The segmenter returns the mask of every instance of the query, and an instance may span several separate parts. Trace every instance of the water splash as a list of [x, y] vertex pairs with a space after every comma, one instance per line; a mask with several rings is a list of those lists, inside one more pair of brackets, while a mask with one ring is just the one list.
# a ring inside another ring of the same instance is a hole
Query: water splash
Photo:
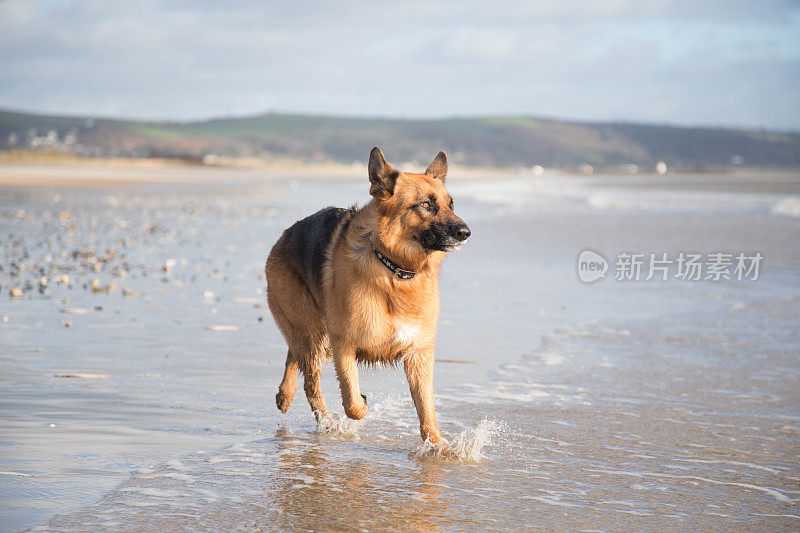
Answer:
[[447, 441], [432, 443], [428, 440], [410, 452], [409, 456], [413, 458], [442, 458], [465, 462], [479, 462], [487, 457], [481, 453], [484, 447], [493, 443], [493, 439], [506, 428], [504, 423], [493, 420], [484, 419], [473, 429], [467, 429], [458, 434], [453, 440], [453, 444], [448, 444]]
[[334, 415], [325, 417], [321, 417], [317, 422], [316, 432], [322, 434], [346, 435], [356, 439], [360, 438], [358, 434], [358, 430], [362, 422], [344, 417], [340, 418]]

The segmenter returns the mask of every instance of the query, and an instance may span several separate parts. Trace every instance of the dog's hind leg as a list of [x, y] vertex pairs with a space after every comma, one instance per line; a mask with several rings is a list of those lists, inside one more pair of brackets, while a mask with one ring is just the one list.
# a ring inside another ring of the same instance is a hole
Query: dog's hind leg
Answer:
[[320, 383], [322, 365], [325, 360], [324, 350], [317, 349], [312, 351], [307, 356], [302, 358], [300, 366], [304, 379], [304, 390], [313, 414], [318, 422], [330, 417], [328, 409], [325, 402]]
[[280, 240], [267, 260], [266, 275], [268, 283], [267, 299], [270, 310], [289, 348], [284, 376], [276, 396], [276, 403], [279, 409], [284, 412], [288, 409], [296, 391], [298, 370], [304, 374], [304, 389], [313, 413], [318, 420], [329, 415], [320, 386], [320, 370], [329, 350], [329, 345], [321, 313], [308, 287], [298, 274], [290, 259], [286, 258], [279, 249]]
[[291, 324], [280, 306], [274, 300], [270, 294], [269, 303], [273, 316], [289, 347], [286, 360], [284, 374], [275, 398], [277, 407], [281, 412], [286, 413], [292, 402], [297, 389], [297, 376], [299, 368], [300, 358], [304, 355], [303, 351], [297, 349], [298, 342], [298, 338], [302, 336], [298, 329]]
[[297, 389], [297, 376], [299, 367], [297, 358], [290, 349], [287, 353], [287, 356], [284, 375], [277, 394], [276, 395], [276, 402], [277, 406], [281, 412], [286, 413], [291, 404]]
[[288, 346], [287, 356], [284, 374], [276, 398], [276, 406], [284, 413], [289, 409], [296, 392], [298, 371], [303, 370], [305, 361], [311, 354], [312, 336], [321, 337], [321, 319], [309, 291], [292, 269], [280, 255], [275, 256], [273, 251], [268, 259], [265, 271], [268, 283], [267, 292], [267, 301], [272, 315]]

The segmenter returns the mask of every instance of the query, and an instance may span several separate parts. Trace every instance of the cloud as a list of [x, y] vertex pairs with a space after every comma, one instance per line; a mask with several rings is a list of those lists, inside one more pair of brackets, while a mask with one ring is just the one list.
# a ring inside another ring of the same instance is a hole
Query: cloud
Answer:
[[705, 123], [800, 129], [800, 100], [793, 89], [800, 83], [800, 9], [797, 2], [614, 0], [521, 3], [498, 0], [492, 3], [430, 2], [387, 4], [363, 1], [337, 3], [185, 2], [162, 0], [131, 2], [5, 0], [0, 5], [0, 106], [53, 112], [155, 118], [184, 119], [275, 110], [345, 114], [432, 117], [445, 115], [526, 114], [589, 120], [628, 120], [681, 123]]
[[442, 54], [444, 58], [456, 60], [494, 60], [511, 58], [515, 50], [516, 34], [497, 28], [490, 29], [472, 28], [465, 28], [458, 31], [447, 39], [444, 44]]

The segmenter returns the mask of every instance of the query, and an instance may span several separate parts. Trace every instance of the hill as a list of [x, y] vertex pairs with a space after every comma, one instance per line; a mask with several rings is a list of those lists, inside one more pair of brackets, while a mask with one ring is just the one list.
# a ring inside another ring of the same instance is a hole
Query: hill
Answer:
[[633, 164], [651, 168], [661, 159], [674, 168], [690, 169], [746, 165], [750, 167], [800, 167], [800, 134], [750, 130], [683, 127], [626, 123], [581, 123], [526, 117], [498, 117], [407, 120], [372, 118], [347, 118], [270, 113], [246, 118], [227, 118], [189, 122], [157, 122], [118, 120], [87, 117], [50, 116], [0, 111], [0, 150], [23, 148], [57, 150], [89, 156], [164, 157], [199, 160], [209, 156], [276, 158], [288, 158], [311, 162], [363, 162], [372, 146], [381, 144], [389, 158], [395, 161], [426, 161], [440, 149], [446, 150], [451, 160], [462, 165], [511, 167], [516, 166], [574, 167], [584, 164], [602, 167]]

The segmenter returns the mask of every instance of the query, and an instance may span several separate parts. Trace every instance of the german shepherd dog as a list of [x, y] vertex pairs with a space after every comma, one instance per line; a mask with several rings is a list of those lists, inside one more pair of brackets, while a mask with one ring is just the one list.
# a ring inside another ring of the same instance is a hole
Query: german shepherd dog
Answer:
[[447, 252], [458, 250], [470, 235], [470, 228], [453, 212], [453, 201], [444, 186], [447, 169], [446, 153], [440, 151], [423, 175], [398, 171], [388, 164], [380, 148], [372, 148], [368, 166], [371, 201], [361, 209], [325, 208], [287, 228], [269, 253], [265, 268], [269, 308], [288, 345], [285, 373], [276, 396], [277, 408], [286, 413], [296, 392], [298, 370], [303, 373], [305, 395], [318, 422], [330, 417], [320, 386], [320, 371], [327, 358], [333, 357], [346, 416], [359, 420], [367, 414], [366, 397], [360, 393], [357, 363], [399, 365], [402, 361], [420, 423], [422, 439], [445, 447], [435, 417], [433, 391], [434, 347], [439, 306], [438, 279], [440, 265]]

